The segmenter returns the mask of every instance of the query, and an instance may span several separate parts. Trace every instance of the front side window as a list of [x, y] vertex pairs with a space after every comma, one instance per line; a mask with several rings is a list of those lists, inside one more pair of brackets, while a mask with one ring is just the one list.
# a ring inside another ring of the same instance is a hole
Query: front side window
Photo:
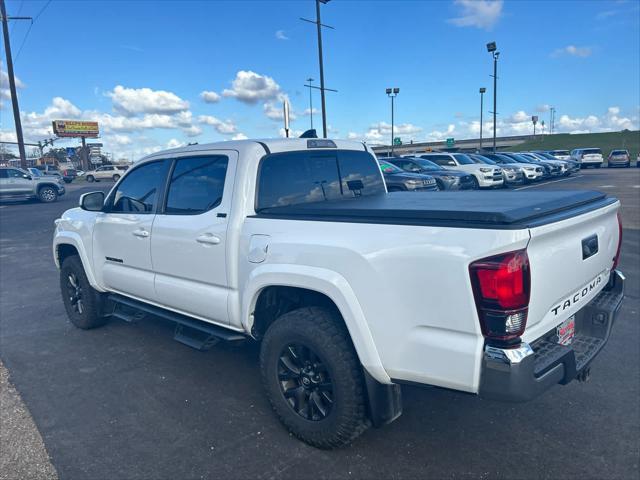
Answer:
[[15, 169], [10, 169], [6, 170], [8, 178], [24, 178], [22, 177], [26, 174], [25, 173]]
[[274, 154], [265, 157], [260, 167], [256, 210], [273, 207], [308, 203], [381, 193], [385, 192], [382, 176], [376, 160], [368, 152], [346, 151], [321, 152], [317, 151], [299, 151]]
[[200, 214], [218, 206], [222, 200], [229, 157], [221, 155], [216, 156], [196, 157], [177, 160], [171, 178], [168, 190], [165, 214]]
[[169, 163], [168, 159], [144, 164], [132, 171], [121, 181], [112, 197], [111, 208], [108, 210], [112, 213], [134, 213], [145, 214], [154, 213], [157, 205], [158, 198], [158, 194], [165, 181]]

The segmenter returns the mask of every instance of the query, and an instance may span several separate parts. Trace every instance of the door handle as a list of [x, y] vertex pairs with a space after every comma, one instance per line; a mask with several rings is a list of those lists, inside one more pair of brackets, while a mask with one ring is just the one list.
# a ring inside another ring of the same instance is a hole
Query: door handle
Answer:
[[218, 237], [214, 235], [209, 233], [205, 233], [197, 237], [196, 240], [199, 243], [211, 245], [216, 245], [220, 243], [221, 239]]
[[133, 235], [142, 238], [146, 238], [150, 235], [148, 231], [141, 229], [139, 229], [132, 232]]

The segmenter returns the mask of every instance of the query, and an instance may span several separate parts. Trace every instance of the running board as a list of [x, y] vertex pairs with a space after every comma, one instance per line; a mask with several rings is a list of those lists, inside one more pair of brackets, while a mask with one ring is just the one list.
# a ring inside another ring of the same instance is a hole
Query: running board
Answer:
[[133, 322], [141, 319], [147, 314], [165, 319], [176, 323], [174, 334], [175, 340], [197, 350], [204, 351], [216, 344], [221, 340], [228, 341], [240, 341], [248, 338], [243, 334], [236, 332], [168, 310], [115, 294], [110, 294], [107, 299], [114, 304], [113, 311], [110, 315], [128, 322]]

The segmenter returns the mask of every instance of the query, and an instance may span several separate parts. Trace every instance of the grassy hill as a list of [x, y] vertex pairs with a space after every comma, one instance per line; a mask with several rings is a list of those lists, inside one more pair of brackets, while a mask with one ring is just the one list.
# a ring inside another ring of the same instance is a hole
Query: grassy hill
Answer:
[[540, 135], [534, 140], [530, 140], [522, 144], [512, 147], [513, 151], [549, 150], [560, 149], [571, 150], [575, 148], [587, 147], [600, 148], [605, 158], [612, 149], [627, 149], [630, 153], [633, 162], [640, 149], [640, 131], [632, 131], [626, 130], [619, 132], [596, 133], [584, 134], [568, 134]]

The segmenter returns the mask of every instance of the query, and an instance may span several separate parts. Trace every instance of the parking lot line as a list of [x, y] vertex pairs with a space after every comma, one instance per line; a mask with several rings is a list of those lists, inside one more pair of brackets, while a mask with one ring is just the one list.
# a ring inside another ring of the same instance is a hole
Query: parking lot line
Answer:
[[554, 183], [562, 182], [570, 180], [574, 180], [578, 178], [580, 178], [584, 175], [578, 175], [576, 176], [569, 177], [562, 179], [560, 179], [532, 185], [529, 185], [517, 188], [514, 190], [520, 190], [537, 187], [539, 186], [548, 185]]

